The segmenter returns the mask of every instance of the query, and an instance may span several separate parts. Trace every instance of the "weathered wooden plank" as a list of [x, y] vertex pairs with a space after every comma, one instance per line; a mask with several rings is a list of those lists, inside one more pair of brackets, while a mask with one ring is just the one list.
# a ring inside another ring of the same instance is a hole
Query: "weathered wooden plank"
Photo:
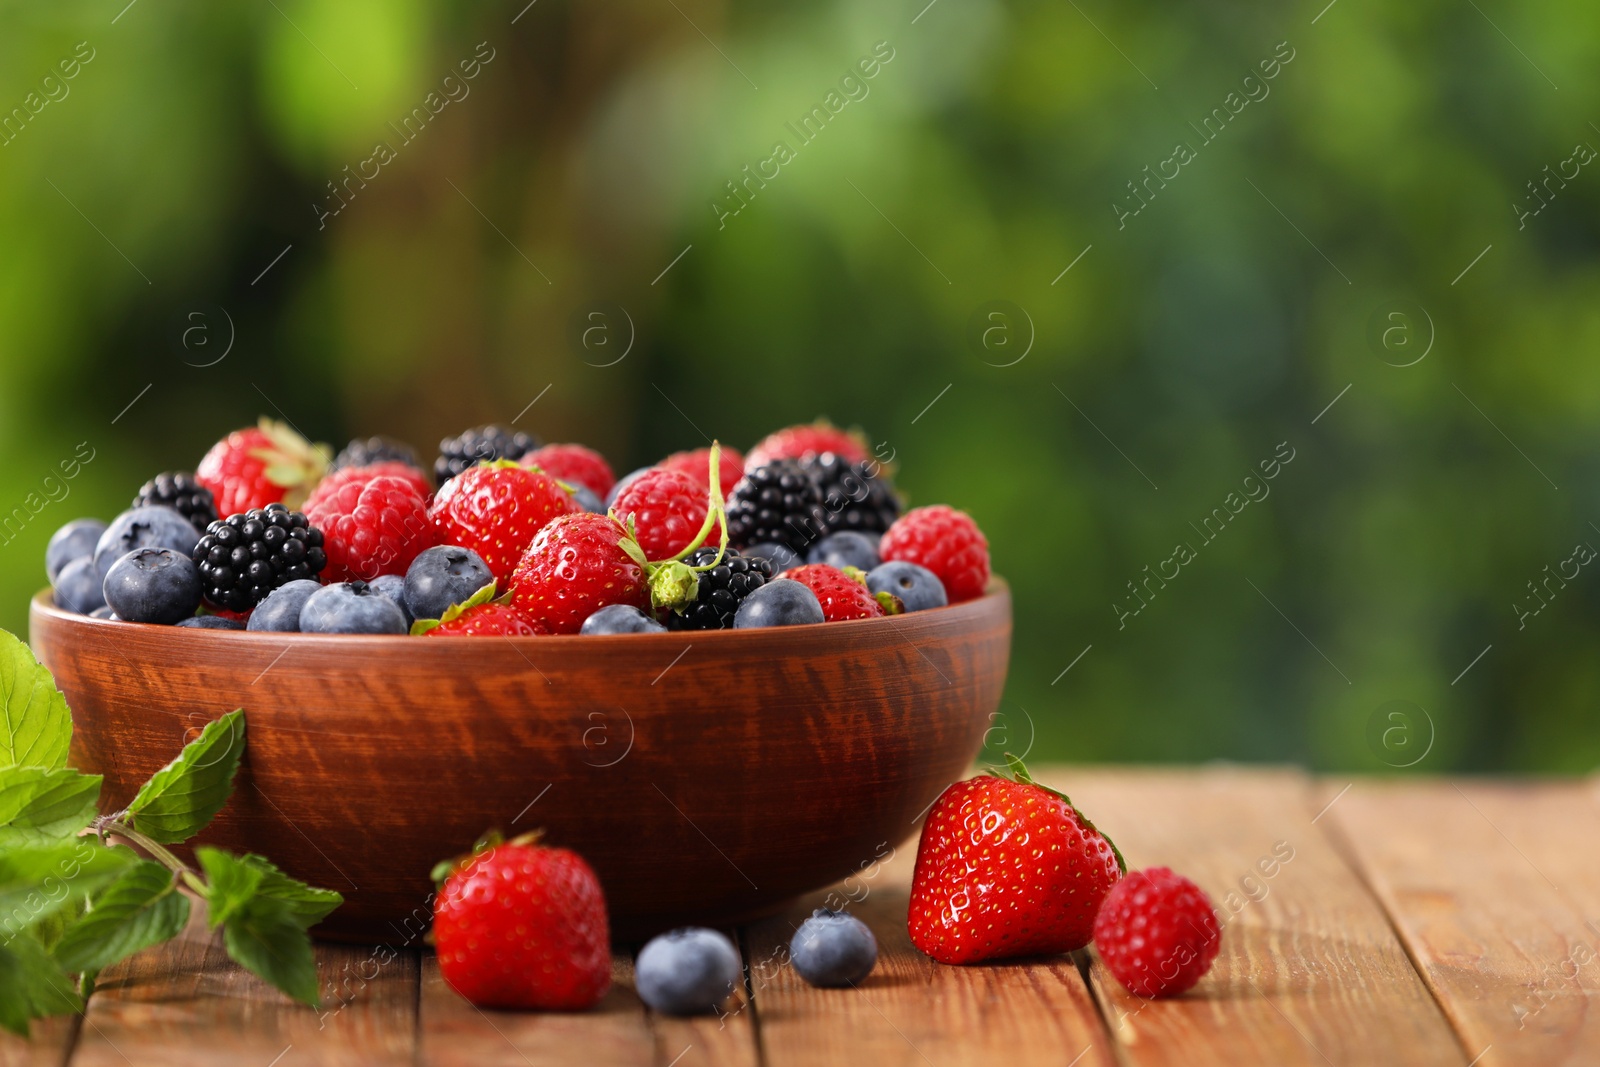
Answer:
[[[1343, 833], [1348, 849], [1382, 901], [1443, 1006], [1479, 1064], [1593, 1064], [1600, 1061], [1600, 807], [1593, 783], [1482, 783], [1421, 780], [1383, 782], [1358, 780], [1330, 809], [1328, 817]], [[1344, 783], [1332, 782], [1326, 791], [1333, 796]]]
[[75, 1037], [79, 1020], [75, 1017], [58, 1017], [34, 1022], [30, 1029], [30, 1037], [25, 1040], [6, 1033], [0, 1033], [0, 1067], [59, 1067]]
[[1225, 924], [1221, 950], [1212, 970], [1197, 987], [1178, 999], [1148, 1001], [1128, 993], [1094, 958], [1089, 975], [1125, 1062], [1132, 1064], [1464, 1064], [1461, 1046], [1404, 951], [1379, 905], [1318, 824], [1308, 781], [1299, 772], [1240, 769], [1082, 771], [1051, 768], [1041, 778], [1068, 793], [1121, 847], [1131, 867], [1167, 865], [1195, 880], [1211, 895]]
[[[1096, 1066], [1113, 1062], [1111, 1048], [1093, 1002], [1074, 962], [1068, 957], [972, 967], [948, 967], [933, 962], [912, 946], [906, 928], [909, 884], [917, 847], [914, 839], [900, 846], [880, 865], [872, 865], [831, 891], [814, 895], [780, 917], [754, 926], [747, 934], [751, 974], [765, 1063], [778, 1067], [854, 1062], [876, 1067], [979, 1064]], [[872, 928], [881, 948], [878, 966], [860, 989], [818, 990], [806, 984], [787, 963], [787, 943], [814, 906], [846, 906]]]

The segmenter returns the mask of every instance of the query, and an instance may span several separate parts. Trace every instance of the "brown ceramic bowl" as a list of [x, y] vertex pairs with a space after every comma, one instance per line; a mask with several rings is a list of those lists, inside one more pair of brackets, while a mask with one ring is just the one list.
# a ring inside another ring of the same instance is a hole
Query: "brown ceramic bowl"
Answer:
[[347, 902], [316, 932], [335, 939], [401, 943], [417, 939], [429, 921], [430, 867], [467, 849], [491, 826], [509, 835], [542, 827], [549, 843], [573, 847], [594, 866], [605, 888], [616, 939], [630, 942], [683, 923], [731, 924], [776, 911], [798, 895], [833, 882], [905, 841], [925, 807], [975, 758], [1006, 679], [1011, 624], [1009, 592], [998, 581], [986, 597], [963, 604], [900, 616], [797, 628], [614, 636], [430, 639], [209, 631], [98, 620], [59, 611], [42, 592], [31, 605], [31, 642], [74, 712], [74, 765], [105, 776], [103, 804], [120, 806], [206, 722], [236, 707], [246, 708], [247, 749], [233, 799], [199, 841], [265, 854], [297, 877], [343, 892]]

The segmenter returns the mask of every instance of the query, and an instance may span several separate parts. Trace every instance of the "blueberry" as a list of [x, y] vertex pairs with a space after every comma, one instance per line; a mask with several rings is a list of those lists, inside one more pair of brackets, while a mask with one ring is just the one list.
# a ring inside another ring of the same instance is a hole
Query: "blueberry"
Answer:
[[102, 606], [89, 613], [90, 617], [112, 621], [121, 621], [119, 617], [107, 606]]
[[809, 548], [806, 559], [807, 563], [823, 563], [842, 570], [845, 566], [852, 566], [864, 571], [871, 571], [880, 565], [881, 561], [878, 551], [878, 537], [855, 531], [841, 531], [824, 537]]
[[405, 634], [408, 630], [403, 612], [390, 599], [373, 590], [366, 582], [355, 581], [327, 586], [309, 596], [302, 608], [299, 621], [301, 632], [332, 634]]
[[733, 628], [746, 628], [821, 623], [825, 621], [823, 611], [814, 593], [805, 586], [793, 580], [777, 578], [748, 595], [737, 611], [733, 624]]
[[617, 480], [605, 498], [604, 503], [607, 509], [614, 504], [621, 492], [633, 481], [653, 468], [647, 465], [630, 472]]
[[405, 618], [408, 629], [414, 618], [404, 598], [405, 580], [401, 575], [385, 574], [372, 579], [368, 584], [373, 590], [394, 602], [401, 610]]
[[96, 568], [92, 557], [82, 557], [65, 565], [58, 574], [54, 583], [54, 598], [56, 605], [66, 611], [87, 615], [104, 606], [103, 581]]
[[586, 512], [604, 514], [607, 510], [607, 505], [601, 500], [599, 496], [586, 486], [580, 485], [574, 485], [573, 497], [576, 504]]
[[703, 928], [684, 928], [653, 938], [638, 954], [635, 969], [636, 992], [646, 1005], [659, 1012], [674, 1015], [702, 1014], [714, 1011], [734, 989], [742, 974], [738, 953], [727, 937], [716, 931]]
[[667, 628], [634, 606], [618, 604], [601, 608], [589, 616], [582, 625], [579, 633], [591, 635], [607, 635], [655, 632], [664, 632]]
[[878, 949], [875, 937], [865, 923], [850, 914], [818, 908], [797, 930], [790, 943], [790, 959], [796, 971], [811, 985], [825, 987], [852, 986], [865, 979], [875, 965]]
[[106, 524], [96, 519], [84, 518], [69, 522], [54, 533], [48, 543], [46, 555], [46, 567], [49, 580], [53, 584], [61, 570], [69, 563], [77, 559], [93, 555], [98, 541], [106, 529]]
[[298, 632], [300, 627], [300, 613], [307, 599], [324, 587], [319, 582], [309, 579], [299, 579], [288, 582], [274, 590], [258, 605], [252, 610], [245, 628], [250, 631], [283, 632]]
[[430, 548], [420, 553], [412, 563], [404, 579], [405, 599], [413, 619], [438, 619], [450, 607], [465, 601], [480, 589], [494, 580], [494, 576], [478, 553], [466, 548], [446, 545]]
[[167, 548], [186, 556], [191, 556], [200, 535], [187, 517], [172, 508], [156, 505], [131, 508], [118, 515], [99, 539], [94, 554], [95, 567], [103, 581], [112, 565], [131, 551], [148, 547]]
[[201, 601], [201, 584], [198, 570], [187, 554], [168, 548], [142, 548], [126, 554], [112, 564], [104, 582], [106, 604], [121, 618], [129, 621], [169, 625], [193, 616]]
[[740, 552], [745, 556], [766, 558], [772, 565], [774, 576], [785, 570], [799, 566], [804, 561], [787, 545], [771, 542], [752, 544]]
[[891, 561], [872, 569], [867, 576], [868, 589], [874, 594], [887, 592], [899, 598], [908, 612], [945, 606], [948, 602], [946, 591], [940, 579], [928, 569], [913, 563], [901, 561]]
[[246, 630], [245, 624], [237, 620], [217, 615], [202, 615], [183, 619], [175, 624], [180, 627], [203, 629], [228, 630]]

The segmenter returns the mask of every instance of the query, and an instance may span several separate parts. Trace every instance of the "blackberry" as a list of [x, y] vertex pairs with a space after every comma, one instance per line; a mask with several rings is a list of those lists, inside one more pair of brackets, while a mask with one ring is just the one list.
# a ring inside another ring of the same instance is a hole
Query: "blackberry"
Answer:
[[199, 483], [193, 474], [186, 472], [164, 472], [144, 484], [130, 506], [160, 505], [169, 507], [181, 512], [202, 534], [219, 516], [212, 492]]
[[781, 459], [747, 470], [726, 501], [730, 544], [738, 549], [755, 543], [774, 542], [786, 545], [803, 557], [807, 546], [826, 533], [821, 491], [797, 460]]
[[870, 534], [883, 534], [900, 515], [901, 505], [892, 485], [880, 466], [869, 459], [853, 464], [831, 451], [805, 457], [801, 463], [821, 492], [827, 532], [852, 531]]
[[327, 564], [322, 531], [310, 526], [304, 513], [290, 511], [279, 502], [212, 522], [195, 547], [191, 558], [199, 569], [205, 600], [214, 606], [241, 613], [251, 610], [277, 588], [291, 581], [314, 578]]
[[434, 464], [434, 472], [437, 483], [442, 486], [444, 482], [481, 461], [501, 459], [517, 460], [541, 446], [542, 442], [538, 437], [498, 425], [488, 425], [467, 430], [458, 436], [441, 440], [440, 453]]
[[[745, 598], [773, 577], [771, 563], [765, 558], [744, 556], [730, 549], [716, 567], [699, 572], [698, 600], [686, 607], [681, 615], [676, 610], [664, 616], [669, 630], [703, 630], [731, 628], [735, 614]], [[707, 566], [717, 558], [717, 547], [704, 545], [683, 561], [691, 567]]]
[[330, 473], [346, 467], [365, 466], [385, 461], [399, 462], [421, 469], [422, 465], [415, 449], [401, 441], [381, 435], [364, 439], [354, 439], [336, 456], [329, 468]]

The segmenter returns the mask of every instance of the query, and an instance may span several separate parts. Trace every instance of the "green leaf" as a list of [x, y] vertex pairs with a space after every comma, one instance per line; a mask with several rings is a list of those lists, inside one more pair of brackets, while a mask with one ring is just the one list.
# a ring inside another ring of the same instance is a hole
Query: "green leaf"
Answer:
[[265, 858], [254, 854], [245, 854], [239, 861], [260, 871], [263, 875], [256, 891], [258, 897], [280, 901], [288, 905], [292, 913], [306, 928], [319, 922], [343, 903], [343, 896], [335, 891], [313, 887], [290, 877]]
[[87, 826], [96, 815], [101, 783], [101, 777], [85, 775], [70, 768], [15, 767], [0, 770], [0, 848], [24, 844], [39, 844], [72, 837]]
[[195, 849], [196, 857], [206, 876], [207, 887], [208, 923], [213, 929], [241, 913], [257, 896], [266, 874], [263, 869], [219, 849], [202, 846]]
[[103, 845], [93, 838], [78, 839], [38, 846], [24, 846], [0, 850], [0, 943], [88, 895], [114, 879], [140, 859], [131, 849]]
[[173, 873], [160, 863], [141, 860], [93, 898], [90, 910], [69, 927], [54, 949], [54, 956], [64, 970], [75, 973], [95, 973], [151, 945], [168, 940], [181, 932], [189, 916], [189, 900], [174, 888]]
[[57, 768], [65, 766], [72, 732], [70, 712], [49, 671], [39, 664], [26, 644], [7, 631], [0, 630], [0, 766], [21, 765]]
[[224, 925], [224, 946], [232, 959], [295, 999], [315, 1008], [319, 1001], [319, 984], [310, 939], [288, 902], [267, 898], [256, 898]]
[[141, 789], [127, 809], [128, 822], [136, 829], [160, 843], [181, 843], [203, 829], [228, 800], [245, 743], [245, 725], [242, 710], [235, 710], [210, 723], [196, 740], [187, 745], [176, 759], [156, 773]]
[[0, 1027], [25, 1037], [32, 1018], [83, 1011], [83, 1004], [69, 978], [38, 941], [24, 934], [0, 946]]

